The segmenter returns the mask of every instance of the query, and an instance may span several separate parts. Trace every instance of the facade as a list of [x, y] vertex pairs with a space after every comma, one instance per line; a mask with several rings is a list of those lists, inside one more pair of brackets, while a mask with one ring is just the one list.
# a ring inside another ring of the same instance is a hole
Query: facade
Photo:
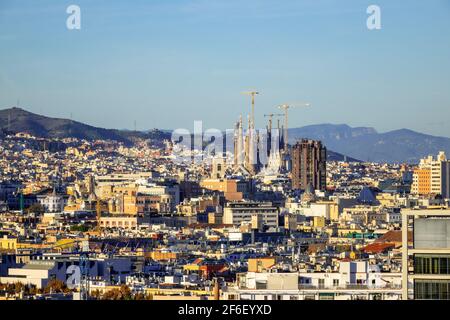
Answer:
[[37, 197], [37, 202], [43, 207], [46, 212], [62, 212], [67, 203], [67, 198], [66, 196], [58, 195], [54, 192], [52, 194], [40, 196], [39, 194]]
[[[283, 143], [282, 137], [280, 137], [280, 127], [272, 129], [272, 118], [269, 121], [269, 126], [264, 130], [256, 130], [252, 119], [248, 119], [248, 129], [244, 131], [244, 126], [242, 116], [235, 125], [233, 146], [234, 144], [233, 168], [235, 172], [240, 172], [249, 175], [254, 175], [262, 171], [267, 174], [277, 174], [282, 164], [281, 158], [280, 147]], [[273, 117], [275, 115], [267, 115]], [[217, 177], [216, 173], [213, 177]]]
[[[402, 213], [402, 257], [403, 289], [402, 296], [404, 300], [412, 299], [425, 300], [450, 300], [450, 210], [404, 210]], [[407, 234], [412, 228], [413, 238], [410, 244], [407, 238]]]
[[113, 174], [102, 176], [95, 176], [95, 182], [97, 186], [112, 185], [121, 185], [131, 183], [133, 183], [138, 180], [148, 180], [156, 177], [156, 172], [141, 172], [139, 173], [132, 173]]
[[307, 217], [323, 217], [329, 220], [337, 221], [339, 218], [338, 205], [331, 201], [325, 202], [327, 201], [318, 201], [309, 203], [307, 206], [301, 207], [297, 210]]
[[223, 219], [223, 224], [230, 224], [239, 225], [243, 223], [250, 223], [258, 225], [258, 224], [262, 224], [268, 227], [272, 227], [276, 228], [278, 225], [278, 208], [273, 206], [270, 202], [263, 203], [259, 202], [232, 202], [225, 206], [224, 210]]
[[180, 201], [180, 189], [178, 184], [146, 184], [144, 185], [138, 185], [138, 194], [143, 195], [157, 196], [161, 196], [160, 207], [160, 212], [176, 212], [176, 206]]
[[224, 294], [224, 299], [229, 300], [401, 300], [401, 273], [384, 273], [368, 265], [367, 261], [357, 261], [355, 262], [342, 262], [338, 272], [293, 272], [287, 273], [253, 272], [242, 273], [237, 275], [237, 283], [235, 287], [230, 287]]
[[15, 238], [11, 238], [5, 235], [1, 238], [0, 239], [0, 250], [5, 251], [10, 251], [14, 252], [16, 250], [17, 246], [17, 239]]
[[138, 225], [138, 218], [135, 216], [104, 216], [100, 218], [99, 223], [101, 228], [115, 228], [132, 229], [136, 229]]
[[412, 188], [411, 190], [413, 194], [422, 195], [427, 195], [431, 193], [431, 169], [429, 168], [419, 168], [414, 171]]
[[297, 142], [292, 148], [291, 154], [292, 160], [292, 189], [298, 189], [305, 190], [310, 183], [314, 190], [325, 190], [326, 186], [326, 161], [327, 153], [325, 148], [320, 141], [308, 140], [304, 139]]
[[214, 179], [220, 179], [224, 178], [227, 166], [226, 159], [222, 157], [216, 157], [212, 159], [211, 178]]
[[418, 195], [441, 195], [448, 190], [446, 183], [446, 179], [448, 182], [448, 172], [449, 162], [446, 157], [445, 153], [442, 150], [435, 158], [431, 155], [426, 158], [421, 159], [418, 168], [414, 170], [413, 179], [413, 183], [411, 189], [411, 193]]
[[445, 199], [450, 199], [450, 161], [448, 160], [443, 162], [442, 161], [441, 172], [441, 177], [442, 185], [441, 183], [442, 191], [442, 197]]
[[194, 216], [200, 213], [204, 213], [208, 211], [214, 213], [221, 211], [220, 202], [220, 198], [216, 196], [204, 196], [196, 198], [191, 198], [189, 201], [186, 199], [181, 203], [177, 206], [177, 213], [181, 215], [190, 216]]
[[258, 156], [258, 151], [259, 153], [257, 142], [258, 138], [257, 133], [255, 129], [251, 119], [249, 119], [248, 126], [248, 130], [244, 133], [243, 127], [242, 116], [239, 121], [236, 123], [234, 137], [234, 167], [236, 171], [242, 168], [251, 175], [253, 175], [257, 173], [259, 169]]
[[[20, 267], [9, 268], [8, 275], [0, 278], [0, 283], [15, 283], [19, 282], [25, 285], [34, 285], [39, 289], [44, 288], [51, 279], [57, 279], [66, 282], [70, 282], [70, 276], [73, 272], [68, 268], [73, 265], [78, 267], [80, 262], [79, 257], [47, 256], [43, 256], [31, 261]], [[103, 277], [106, 279], [124, 280], [126, 276], [130, 274], [131, 270], [131, 261], [127, 258], [94, 258], [89, 260], [89, 274], [93, 277]]]
[[224, 193], [224, 196], [227, 201], [240, 201], [247, 197], [250, 190], [249, 182], [243, 180], [231, 179], [206, 179], [201, 181], [200, 186], [205, 189], [222, 192]]

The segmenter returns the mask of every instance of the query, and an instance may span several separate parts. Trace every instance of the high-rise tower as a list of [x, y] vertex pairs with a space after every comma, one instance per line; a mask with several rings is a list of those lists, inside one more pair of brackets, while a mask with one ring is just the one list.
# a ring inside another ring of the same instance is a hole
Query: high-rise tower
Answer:
[[310, 183], [314, 190], [325, 190], [326, 186], [326, 161], [327, 153], [325, 148], [320, 141], [317, 141], [304, 139], [297, 142], [292, 148], [291, 154], [292, 158], [292, 188], [305, 190]]

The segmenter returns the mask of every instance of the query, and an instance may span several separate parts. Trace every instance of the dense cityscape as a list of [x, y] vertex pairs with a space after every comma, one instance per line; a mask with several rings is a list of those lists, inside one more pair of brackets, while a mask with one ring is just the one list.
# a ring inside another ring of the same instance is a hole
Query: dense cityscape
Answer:
[[270, 319], [343, 317], [405, 318], [405, 311], [445, 312], [450, 296], [450, 41], [450, 1], [356, 0], [142, 0], [0, 1], [0, 309], [26, 317], [94, 316], [97, 311], [100, 318], [174, 317], [178, 319], [261, 318]]
[[[449, 280], [450, 268], [448, 246], [450, 162], [444, 152], [426, 157], [417, 164], [394, 164], [328, 160], [327, 149], [321, 142], [305, 138], [288, 145], [287, 127], [273, 126], [271, 117], [265, 130], [255, 130], [253, 111], [245, 130], [241, 116], [230, 137], [233, 146], [231, 150], [203, 146], [199, 149], [181, 148], [175, 135], [158, 140], [136, 138], [132, 144], [111, 140], [87, 140], [75, 138], [40, 138], [25, 132], [3, 132], [0, 149], [0, 251], [0, 299], [83, 300], [87, 299], [138, 300], [362, 300], [449, 299]], [[284, 115], [287, 124], [287, 110]]]

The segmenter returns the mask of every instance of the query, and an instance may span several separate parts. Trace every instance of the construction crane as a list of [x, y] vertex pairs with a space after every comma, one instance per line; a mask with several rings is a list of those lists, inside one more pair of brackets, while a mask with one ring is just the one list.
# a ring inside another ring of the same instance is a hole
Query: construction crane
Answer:
[[271, 113], [273, 114], [264, 114], [264, 117], [268, 117], [269, 119], [269, 132], [271, 132], [272, 128], [272, 121], [274, 116], [282, 116], [285, 114], [275, 114]]
[[248, 91], [246, 92], [242, 92], [242, 94], [249, 95], [251, 96], [251, 103], [252, 107], [251, 112], [251, 125], [254, 127], [255, 122], [253, 121], [255, 120], [254, 117], [255, 99], [255, 95], [257, 95], [260, 93], [256, 91]]
[[284, 151], [287, 152], [288, 148], [288, 111], [290, 108], [299, 107], [309, 107], [310, 105], [310, 103], [302, 103], [298, 104], [283, 104], [277, 107], [280, 109], [284, 110], [285, 121], [284, 128], [285, 132], [284, 133]]

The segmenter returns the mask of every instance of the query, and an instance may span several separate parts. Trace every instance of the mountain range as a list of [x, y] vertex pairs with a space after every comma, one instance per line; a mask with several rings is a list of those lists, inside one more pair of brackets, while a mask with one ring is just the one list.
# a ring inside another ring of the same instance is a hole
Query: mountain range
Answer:
[[289, 129], [288, 136], [290, 143], [295, 143], [296, 139], [307, 138], [317, 140], [321, 140], [327, 148], [332, 150], [363, 161], [383, 162], [394, 163], [417, 163], [420, 159], [430, 154], [435, 155], [440, 151], [444, 151], [450, 155], [450, 138], [434, 136], [421, 133], [406, 129], [402, 129], [381, 133], [370, 127], [357, 127], [353, 128], [345, 124], [336, 125], [334, 124], [321, 124]]
[[[395, 130], [379, 134], [373, 127], [351, 127], [345, 124], [319, 124], [289, 129], [289, 140], [291, 144], [302, 138], [321, 140], [328, 150], [328, 160], [342, 160], [346, 157], [348, 161], [360, 160], [364, 161], [398, 163], [403, 162], [412, 163], [417, 163], [419, 159], [430, 154], [436, 154], [441, 150], [450, 155], [450, 138], [433, 136], [406, 129]], [[52, 138], [50, 137], [63, 138], [72, 137], [80, 139], [93, 140], [99, 139], [104, 140], [115, 140], [130, 145], [138, 138], [151, 140], [159, 143], [165, 139], [170, 139], [171, 130], [163, 130], [135, 131], [99, 128], [68, 119], [53, 118], [29, 112], [23, 109], [16, 107], [0, 110], [0, 132], [27, 132], [37, 137]]]
[[65, 138], [72, 137], [80, 139], [93, 140], [113, 140], [122, 142], [131, 146], [136, 138], [159, 140], [166, 138], [170, 138], [170, 134], [162, 132], [158, 130], [153, 130], [145, 132], [137, 131], [110, 129], [100, 128], [92, 126], [79, 122], [67, 119], [52, 118], [36, 114], [17, 107], [0, 110], [0, 130], [4, 132], [10, 132], [14, 133], [21, 132], [26, 132], [37, 137], [50, 138]]

